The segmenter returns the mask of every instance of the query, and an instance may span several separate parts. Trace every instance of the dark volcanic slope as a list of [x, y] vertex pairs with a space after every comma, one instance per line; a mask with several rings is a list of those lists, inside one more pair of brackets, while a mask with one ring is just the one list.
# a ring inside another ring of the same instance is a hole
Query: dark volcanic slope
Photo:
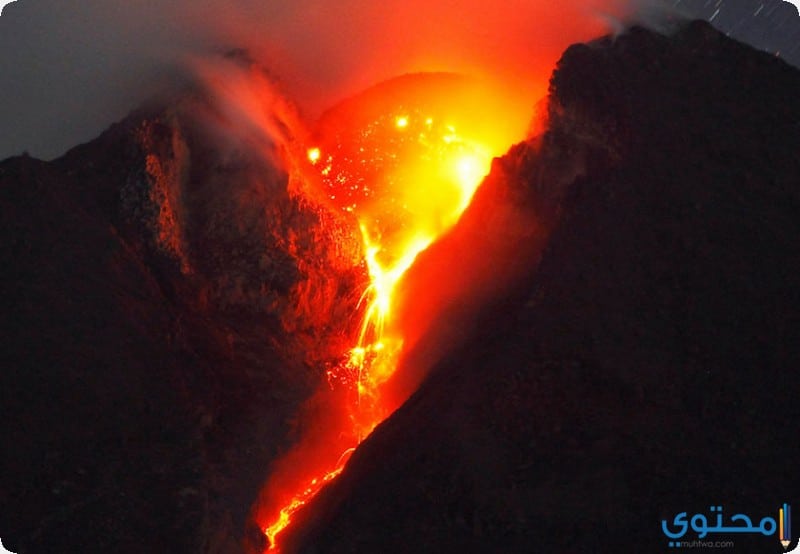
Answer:
[[[290, 419], [320, 378], [321, 336], [330, 343], [328, 328], [342, 329], [355, 308], [347, 294], [363, 278], [358, 237], [351, 237], [333, 214], [287, 194], [287, 177], [250, 149], [248, 139], [232, 131], [218, 138], [225, 119], [201, 101], [187, 98], [172, 109], [137, 112], [87, 144], [48, 164], [23, 156], [0, 163], [0, 336], [0, 398], [3, 410], [0, 468], [0, 538], [16, 553], [159, 553], [240, 552], [246, 517], [264, 479], [269, 462], [288, 441]], [[309, 289], [317, 296], [312, 305], [306, 301]]]
[[[551, 125], [534, 164], [525, 163], [529, 195], [540, 196], [551, 164], [571, 158], [585, 173], [573, 181], [559, 207], [561, 216], [536, 272], [527, 280], [519, 298], [486, 315], [468, 345], [445, 359], [412, 399], [374, 433], [352, 458], [341, 479], [326, 490], [293, 541], [300, 552], [656, 552], [668, 546], [659, 522], [683, 511], [708, 514], [711, 504], [722, 504], [727, 512], [776, 517], [778, 504], [800, 498], [797, 429], [800, 414], [800, 132], [800, 72], [774, 57], [734, 42], [704, 23], [694, 23], [670, 38], [635, 28], [615, 39], [569, 48], [551, 80]], [[736, 552], [778, 551], [776, 537], [736, 535]]]

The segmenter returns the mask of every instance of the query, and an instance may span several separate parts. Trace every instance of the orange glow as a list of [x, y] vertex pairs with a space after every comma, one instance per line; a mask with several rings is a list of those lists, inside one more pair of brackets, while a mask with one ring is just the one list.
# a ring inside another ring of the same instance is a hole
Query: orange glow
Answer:
[[[433, 323], [441, 299], [462, 290], [470, 275], [452, 275], [449, 267], [437, 271], [408, 272], [423, 251], [435, 243], [458, 221], [494, 157], [505, 153], [512, 144], [526, 137], [535, 101], [545, 96], [551, 71], [566, 46], [607, 32], [609, 14], [623, 14], [623, 0], [570, 0], [558, 3], [536, 0], [502, 7], [477, 0], [458, 2], [431, 0], [301, 2], [282, 6], [264, 2], [229, 21], [232, 11], [224, 12], [226, 44], [243, 45], [259, 64], [199, 63], [196, 72], [216, 102], [210, 121], [251, 148], [263, 152], [289, 173], [289, 193], [340, 210], [341, 222], [360, 234], [363, 244], [346, 244], [343, 267], [362, 261], [370, 279], [351, 328], [330, 329], [319, 359], [341, 354], [342, 359], [325, 369], [328, 379], [303, 407], [297, 419], [299, 441], [273, 464], [270, 476], [253, 509], [253, 517], [269, 538], [273, 552], [279, 549], [280, 534], [326, 483], [336, 478], [353, 449], [410, 394], [404, 386], [396, 392], [397, 382], [419, 382], [408, 367], [394, 375], [398, 359], [408, 354]], [[328, 322], [336, 304], [337, 284], [332, 282], [325, 307], [310, 281], [296, 288], [298, 319], [319, 313], [320, 329]], [[339, 104], [321, 117], [311, 136], [287, 97], [315, 117], [332, 101], [392, 75], [409, 74], [384, 83]], [[448, 74], [423, 73], [443, 70], [462, 72], [488, 80], [492, 87]], [[279, 91], [275, 83], [259, 66], [281, 77]], [[463, 255], [456, 249], [443, 259]], [[496, 273], [492, 267], [492, 287], [497, 285]]]
[[[360, 230], [369, 282], [361, 297], [361, 323], [347, 357], [327, 372], [329, 391], [343, 390], [344, 407], [329, 403], [327, 407], [342, 414], [332, 414], [326, 432], [331, 437], [320, 446], [307, 447], [314, 453], [290, 458], [295, 484], [279, 483], [282, 493], [276, 495], [262, 520], [272, 551], [280, 550], [279, 535], [292, 521], [294, 514], [341, 472], [349, 454], [394, 408], [382, 394], [382, 387], [395, 371], [407, 331], [395, 318], [397, 286], [419, 255], [458, 221], [491, 165], [492, 158], [505, 152], [514, 141], [523, 138], [530, 114], [513, 113], [504, 102], [504, 96], [476, 82], [447, 74], [405, 76], [378, 86], [347, 101], [323, 116], [306, 152], [309, 181], [316, 182], [320, 193], [334, 206], [353, 217]], [[274, 474], [273, 480], [288, 479], [283, 474]], [[298, 465], [302, 466], [303, 478], [297, 478]]]

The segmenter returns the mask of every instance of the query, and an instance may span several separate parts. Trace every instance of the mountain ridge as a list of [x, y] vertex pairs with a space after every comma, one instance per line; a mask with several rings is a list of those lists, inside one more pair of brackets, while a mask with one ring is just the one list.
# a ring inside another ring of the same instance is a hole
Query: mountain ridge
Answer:
[[[524, 188], [539, 204], [553, 182], [539, 165], [576, 169], [553, 190], [554, 224], [545, 248], [511, 298], [482, 313], [463, 346], [444, 358], [408, 402], [375, 431], [353, 456], [339, 480], [317, 498], [287, 537], [287, 552], [517, 552], [610, 551], [629, 552], [668, 546], [659, 522], [683, 511], [703, 513], [714, 502], [744, 512], [770, 513], [800, 489], [791, 469], [798, 447], [782, 439], [794, 432], [800, 383], [792, 369], [800, 358], [796, 313], [800, 304], [796, 269], [800, 267], [798, 242], [800, 110], [792, 100], [800, 91], [800, 73], [782, 61], [731, 40], [698, 21], [668, 37], [635, 27], [618, 36], [568, 48], [552, 77], [549, 127], [521, 176]], [[765, 538], [739, 535], [735, 547], [748, 552], [763, 551]]]
[[[800, 162], [795, 153], [800, 140], [800, 72], [774, 56], [734, 42], [703, 23], [692, 23], [670, 37], [639, 28], [566, 50], [551, 80], [548, 131], [497, 160], [463, 226], [422, 257], [422, 272], [454, 271], [461, 259], [484, 263], [474, 307], [456, 297], [447, 323], [461, 332], [418, 391], [357, 450], [342, 475], [287, 534], [298, 552], [556, 551], [604, 548], [626, 551], [664, 544], [658, 521], [714, 501], [761, 513], [800, 493], [790, 462], [799, 454], [791, 442], [800, 385], [790, 369], [798, 363]], [[366, 277], [357, 236], [336, 214], [291, 196], [287, 176], [239, 143], [221, 139], [205, 126], [214, 107], [190, 105], [144, 109], [52, 163], [19, 156], [0, 163], [0, 300], [3, 304], [0, 398], [13, 417], [4, 419], [4, 435], [16, 447], [0, 463], [0, 535], [14, 552], [238, 552], [263, 548], [264, 536], [246, 521], [271, 461], [297, 437], [293, 414], [346, 345], [328, 341], [349, 325]], [[300, 301], [308, 290], [319, 294], [321, 311]], [[742, 537], [736, 547], [763, 551], [763, 542]]]

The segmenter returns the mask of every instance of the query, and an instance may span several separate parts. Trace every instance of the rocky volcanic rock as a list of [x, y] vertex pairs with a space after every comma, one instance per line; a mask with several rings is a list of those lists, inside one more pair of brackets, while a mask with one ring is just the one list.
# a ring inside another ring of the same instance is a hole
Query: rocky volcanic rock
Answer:
[[[289, 533], [286, 550], [307, 553], [366, 552], [656, 552], [668, 546], [660, 524], [681, 512], [710, 514], [709, 505], [724, 505], [727, 514], [777, 517], [778, 505], [800, 497], [798, 432], [800, 388], [800, 132], [800, 73], [779, 59], [737, 43], [703, 23], [691, 23], [669, 38], [640, 28], [567, 50], [551, 80], [549, 129], [539, 142], [515, 148], [494, 170], [517, 168], [515, 191], [526, 190], [535, 220], [551, 233], [544, 251], [528, 253], [527, 274], [509, 294], [482, 311], [462, 347], [444, 358], [409, 401], [374, 432], [352, 457], [341, 477], [317, 498]], [[739, 552], [778, 550], [777, 538], [741, 534], [707, 539], [733, 539]], [[478, 201], [464, 219], [493, 206]]]
[[48, 164], [25, 156], [0, 163], [0, 331], [4, 340], [0, 355], [4, 445], [0, 473], [0, 537], [16, 553], [93, 552], [239, 552], [248, 512], [262, 484], [270, 461], [291, 441], [291, 418], [322, 377], [323, 361], [342, 353], [332, 330], [346, 330], [366, 275], [361, 259], [360, 238], [336, 214], [288, 193], [288, 176], [248, 146], [247, 137], [220, 133], [223, 116], [197, 97], [188, 97], [168, 109], [142, 109], [91, 142]]
[[[420, 258], [416, 276], [457, 275], [450, 297], [435, 298], [445, 313], [403, 362], [409, 391], [420, 378], [418, 366], [451, 349], [408, 402], [376, 431], [352, 457], [344, 474], [301, 516], [289, 535], [289, 550], [304, 552], [651, 552], [667, 546], [659, 522], [683, 511], [705, 514], [712, 503], [759, 518], [800, 496], [796, 467], [800, 345], [800, 73], [772, 55], [754, 51], [697, 22], [668, 37], [635, 28], [617, 37], [568, 49], [551, 80], [548, 131], [500, 159], [457, 229]], [[291, 418], [337, 356], [365, 277], [356, 228], [326, 209], [290, 194], [289, 178], [234, 133], [218, 133], [215, 109], [193, 96], [168, 109], [144, 109], [52, 163], [21, 157], [0, 162], [0, 327], [5, 345], [0, 350], [3, 453], [0, 463], [0, 537], [14, 553], [93, 552], [241, 552], [246, 519], [272, 459], [294, 439]], [[766, 552], [774, 538], [736, 536], [737, 551]]]

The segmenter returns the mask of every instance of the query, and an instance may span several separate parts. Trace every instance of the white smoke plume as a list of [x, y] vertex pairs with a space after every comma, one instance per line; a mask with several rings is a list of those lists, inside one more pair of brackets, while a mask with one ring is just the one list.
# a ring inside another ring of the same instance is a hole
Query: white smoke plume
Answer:
[[289, 3], [272, 0], [135, 0], [20, 0], [5, 5], [0, 20], [0, 159], [26, 152], [45, 159], [55, 158], [70, 147], [90, 139], [149, 97], [179, 86], [187, 76], [187, 60], [218, 54], [234, 48], [246, 48], [254, 59], [270, 69], [279, 81], [279, 87], [312, 118], [335, 100], [387, 78], [409, 71], [441, 70], [495, 75], [520, 85], [522, 92], [543, 91], [553, 62], [570, 43], [585, 40], [608, 30], [606, 14], [621, 16], [629, 10], [628, 0], [567, 0], [557, 3], [543, 0], [488, 3], [481, 0], [374, 1], [368, 0], [301, 0]]

